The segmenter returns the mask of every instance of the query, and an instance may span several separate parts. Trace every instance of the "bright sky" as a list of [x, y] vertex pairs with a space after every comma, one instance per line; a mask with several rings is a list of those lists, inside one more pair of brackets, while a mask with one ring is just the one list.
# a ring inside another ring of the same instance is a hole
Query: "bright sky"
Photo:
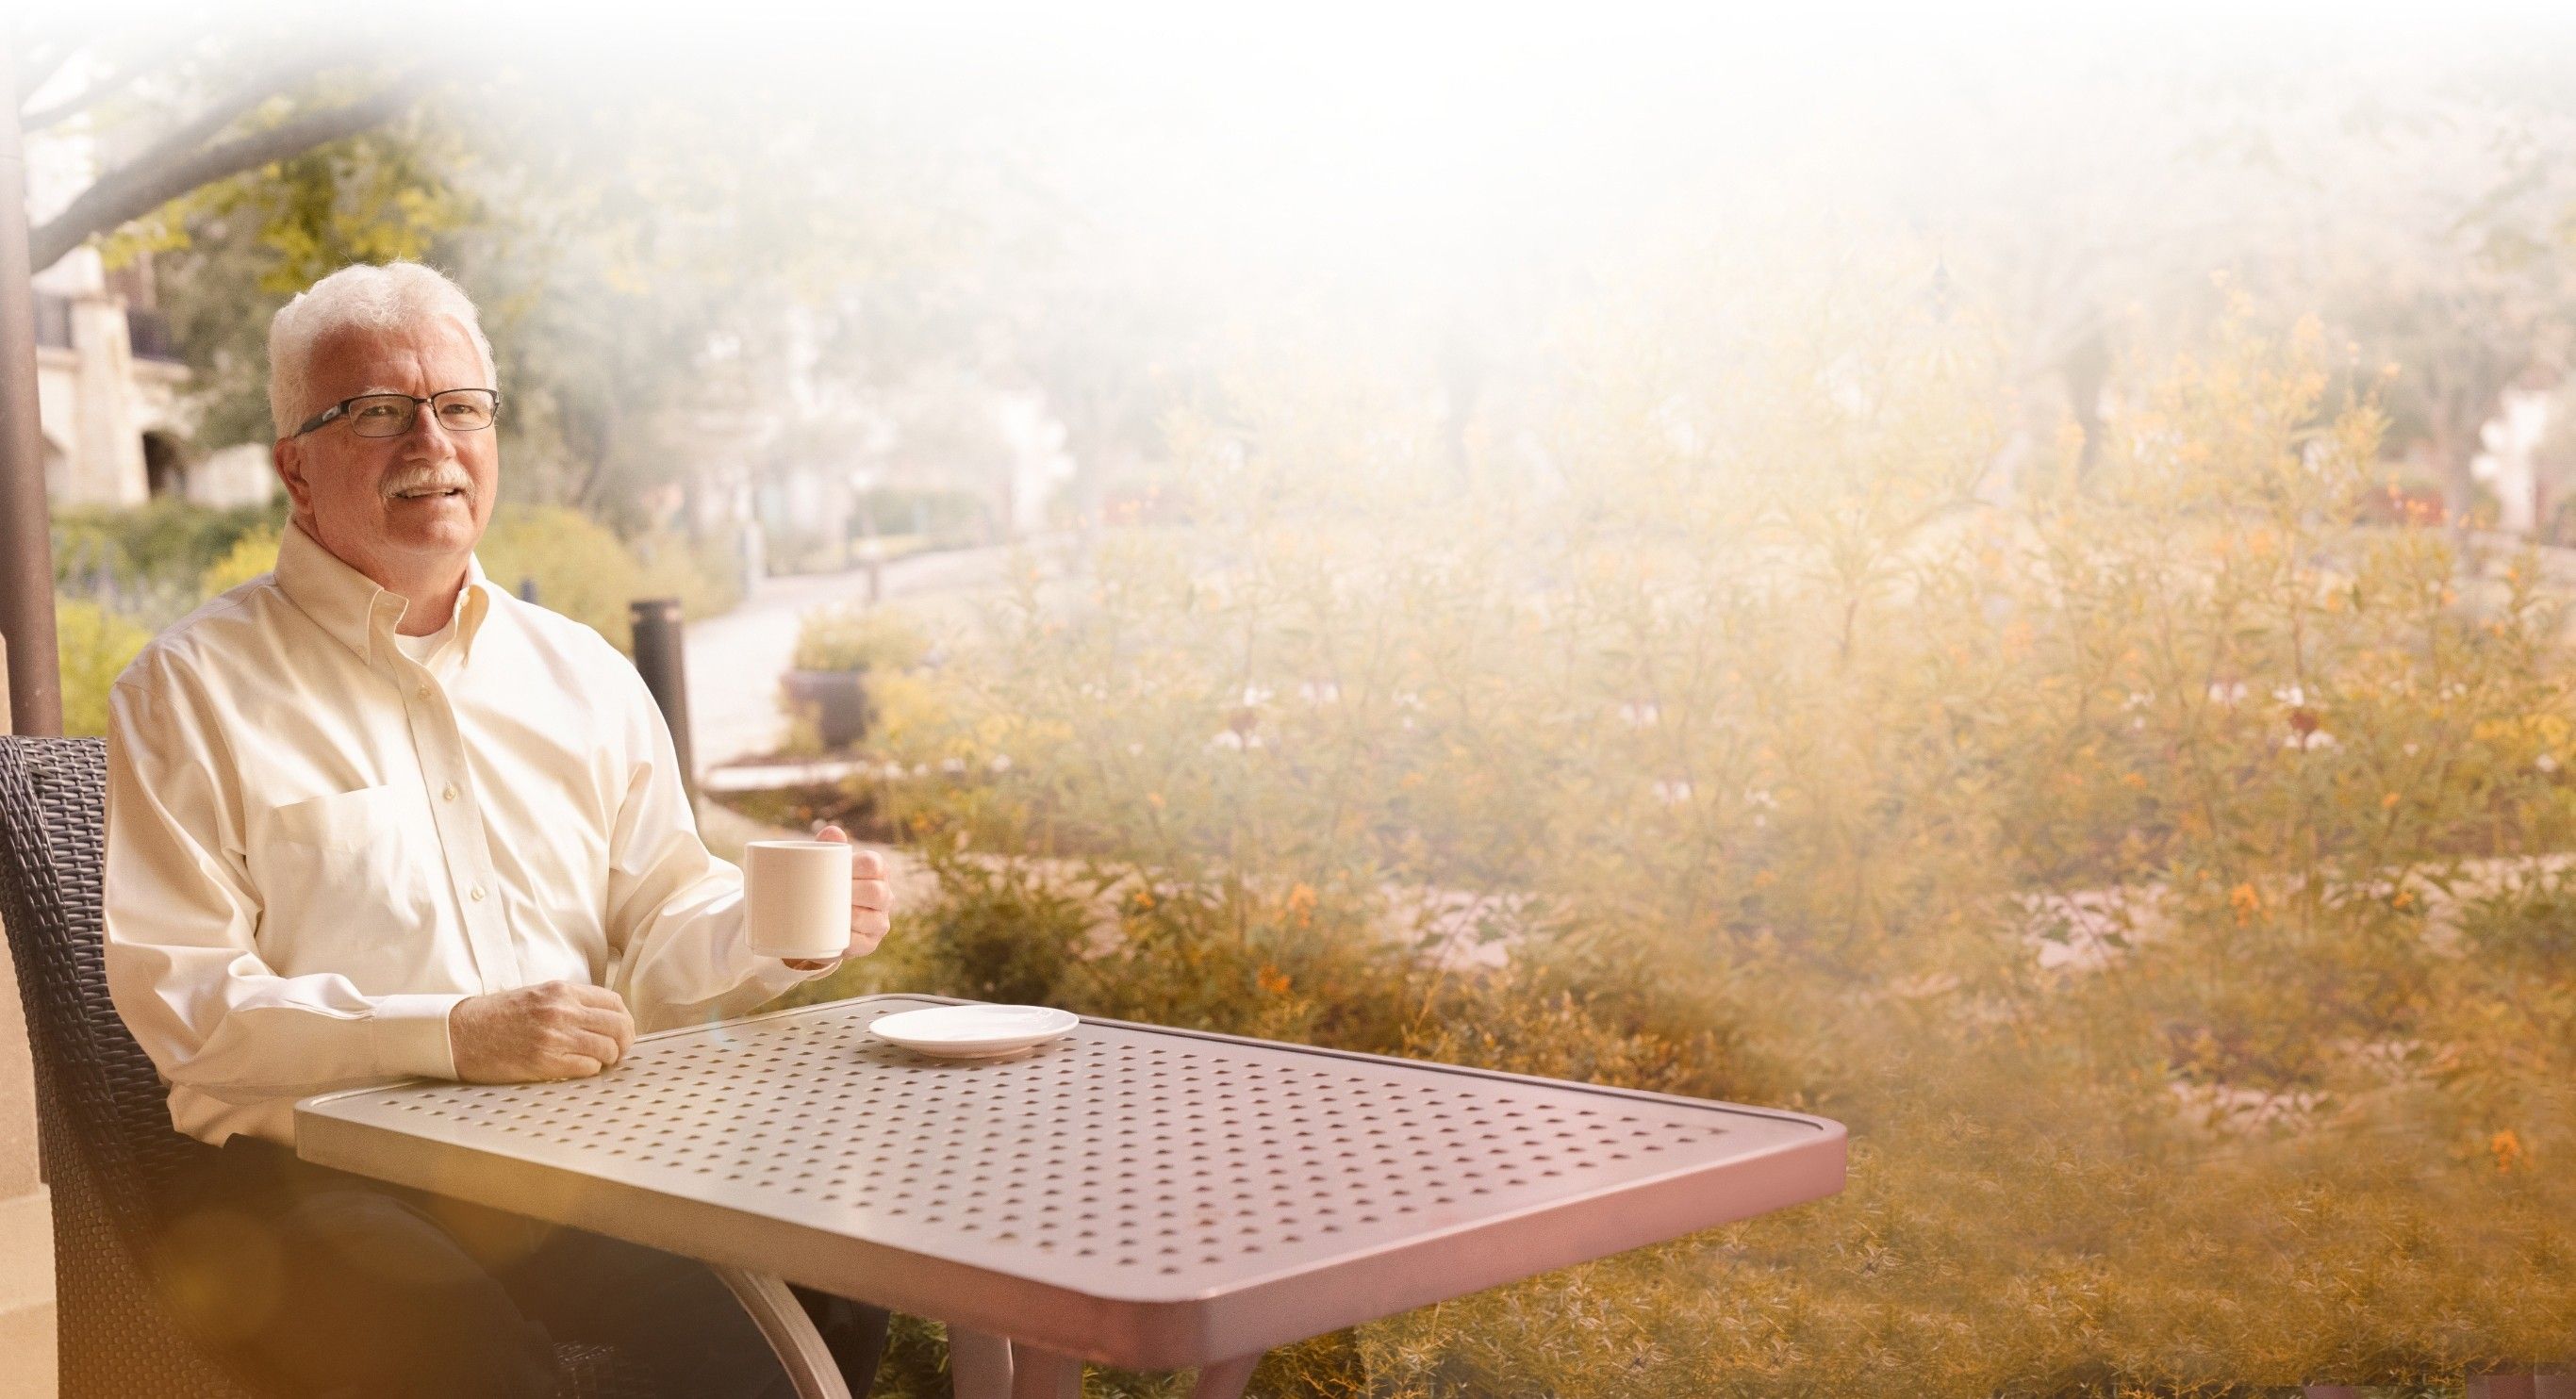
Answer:
[[[2576, 78], [2576, 7], [2562, 4], [1888, 4], [1800, 7], [1736, 5], [966, 4], [832, 7], [767, 1], [459, 0], [437, 24], [392, 21], [388, 33], [462, 44], [460, 58], [635, 72], [638, 87], [685, 96], [713, 85], [774, 97], [780, 112], [858, 107], [1033, 168], [1071, 211], [1140, 250], [1225, 248], [1254, 277], [1266, 266], [1373, 281], [1445, 277], [1463, 286], [1540, 256], [1576, 262], [1659, 221], [1737, 208], [1801, 183], [1811, 196], [1899, 181], [2064, 119], [2095, 86], [2158, 71], [2205, 82], [2339, 68], [2359, 82], [2560, 57]], [[304, 0], [219, 7], [236, 18], [310, 11], [317, 26], [355, 22]], [[205, 14], [205, 4], [167, 1], [171, 25]], [[71, 0], [34, 0], [40, 15]]]

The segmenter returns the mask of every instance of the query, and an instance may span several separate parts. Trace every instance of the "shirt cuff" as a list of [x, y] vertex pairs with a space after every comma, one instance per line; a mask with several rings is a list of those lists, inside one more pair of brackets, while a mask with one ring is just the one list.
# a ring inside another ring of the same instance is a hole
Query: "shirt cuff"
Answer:
[[460, 993], [436, 994], [397, 994], [376, 998], [372, 1019], [375, 1051], [381, 1072], [390, 1075], [452, 1079], [456, 1077], [447, 1021], [454, 1007], [467, 997]]

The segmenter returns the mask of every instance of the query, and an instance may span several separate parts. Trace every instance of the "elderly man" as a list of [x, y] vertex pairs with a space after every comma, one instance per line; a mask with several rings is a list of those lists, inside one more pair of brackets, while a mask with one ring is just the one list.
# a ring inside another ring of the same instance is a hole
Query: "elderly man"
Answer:
[[[556, 1340], [607, 1342], [650, 1364], [675, 1396], [786, 1393], [785, 1377], [745, 1315], [707, 1268], [683, 1259], [302, 1164], [291, 1153], [298, 1096], [410, 1075], [508, 1083], [593, 1075], [618, 1063], [637, 1032], [743, 1012], [835, 964], [762, 958], [746, 942], [739, 872], [701, 844], [667, 730], [634, 669], [596, 633], [489, 585], [473, 555], [498, 493], [497, 374], [472, 303], [438, 272], [402, 263], [338, 271], [280, 310], [269, 332], [276, 467], [293, 503], [275, 571], [217, 598], [152, 642], [113, 686], [104, 950], [114, 1004], [168, 1082], [175, 1127], [221, 1148], [201, 1176], [183, 1184], [173, 1248], [208, 1329], [284, 1391], [310, 1394], [540, 1396], [554, 1392]], [[859, 1391], [874, 1367], [883, 1314], [808, 1297]], [[869, 953], [888, 930], [890, 893], [874, 854], [855, 858], [848, 956]]]

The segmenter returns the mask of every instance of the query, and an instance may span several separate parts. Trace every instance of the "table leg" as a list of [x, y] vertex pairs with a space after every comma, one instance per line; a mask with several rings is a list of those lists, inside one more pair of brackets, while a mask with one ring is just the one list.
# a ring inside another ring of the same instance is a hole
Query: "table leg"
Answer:
[[947, 1330], [954, 1399], [1011, 1399], [1013, 1379], [1012, 1346], [1006, 1338], [949, 1324]]
[[778, 1356], [800, 1399], [851, 1399], [847, 1385], [823, 1338], [785, 1283], [775, 1275], [710, 1264], [747, 1311]]
[[1190, 1399], [1240, 1399], [1252, 1376], [1260, 1357], [1256, 1355], [1203, 1366], [1198, 1373]]
[[1077, 1359], [1016, 1342], [1012, 1346], [1013, 1382], [1010, 1399], [1081, 1399], [1082, 1363]]

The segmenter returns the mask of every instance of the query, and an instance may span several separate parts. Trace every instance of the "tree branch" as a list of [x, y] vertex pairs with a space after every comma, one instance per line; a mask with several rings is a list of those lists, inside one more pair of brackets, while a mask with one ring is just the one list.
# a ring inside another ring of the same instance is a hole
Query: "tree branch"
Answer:
[[375, 127], [401, 112], [419, 95], [422, 84], [417, 74], [399, 78], [380, 92], [340, 107], [305, 114], [273, 128], [192, 152], [166, 143], [102, 178], [30, 236], [32, 266], [46, 268], [92, 236], [121, 226], [200, 186]]

